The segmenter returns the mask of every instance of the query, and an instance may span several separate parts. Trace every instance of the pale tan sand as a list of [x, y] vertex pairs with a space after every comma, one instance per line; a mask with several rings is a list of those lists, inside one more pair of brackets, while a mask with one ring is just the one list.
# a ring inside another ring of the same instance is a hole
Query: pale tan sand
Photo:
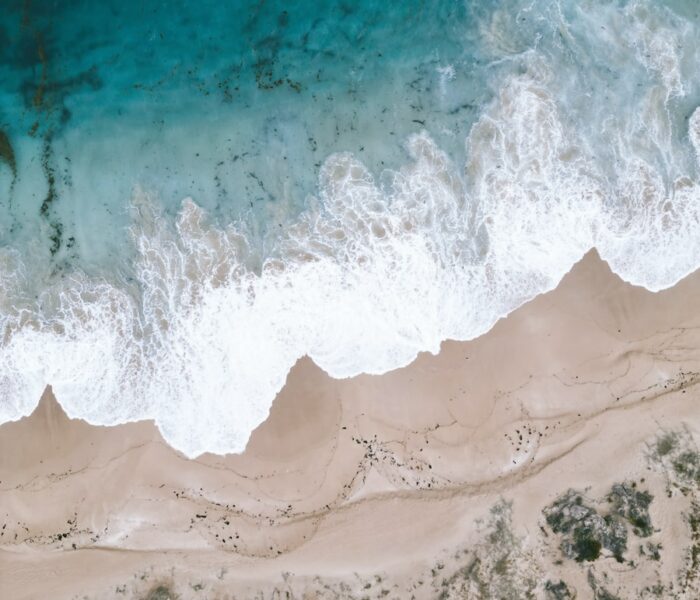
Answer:
[[[700, 410], [695, 384], [700, 367], [700, 274], [692, 275], [669, 291], [653, 294], [620, 281], [595, 254], [589, 254], [556, 289], [528, 303], [474, 342], [444, 344], [440, 356], [422, 355], [410, 366], [385, 375], [332, 380], [307, 359], [296, 364], [267, 421], [254, 433], [244, 455], [187, 460], [164, 444], [151, 422], [102, 429], [68, 419], [48, 391], [33, 416], [0, 427], [0, 598], [439, 598], [556, 597], [544, 585], [562, 579], [581, 598], [603, 597], [601, 587], [621, 598], [654, 597], [698, 598], [697, 583], [687, 577], [692, 533], [687, 520], [700, 496], [695, 483], [680, 482], [672, 468], [652, 461], [659, 434], [681, 430], [674, 456], [700, 435]], [[619, 563], [605, 549], [596, 561], [578, 563], [562, 555], [559, 537], [545, 521], [541, 510], [572, 487], [584, 492], [585, 501], [604, 514], [610, 485], [629, 479], [655, 496], [650, 509], [654, 531], [650, 538], [638, 538], [629, 527], [625, 562]], [[662, 543], [661, 561], [640, 555], [639, 545]], [[643, 587], [656, 585], [659, 595], [644, 596]]]

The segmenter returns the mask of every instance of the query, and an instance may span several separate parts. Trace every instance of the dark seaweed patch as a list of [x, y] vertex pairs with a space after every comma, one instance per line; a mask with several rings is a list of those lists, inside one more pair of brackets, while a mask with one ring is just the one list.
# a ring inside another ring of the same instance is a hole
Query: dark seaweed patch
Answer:
[[36, 135], [41, 127], [43, 135], [52, 135], [61, 130], [70, 120], [71, 114], [65, 105], [66, 98], [78, 90], [86, 88], [97, 90], [103, 86], [96, 65], [72, 77], [61, 80], [54, 80], [51, 76], [53, 69], [51, 64], [52, 50], [50, 43], [51, 30], [34, 30], [21, 37], [24, 43], [22, 52], [26, 55], [23, 60], [32, 67], [32, 76], [21, 83], [20, 90], [26, 107], [36, 113], [38, 117], [29, 131], [30, 136]]
[[52, 157], [51, 136], [46, 137], [42, 154], [42, 167], [47, 182], [48, 190], [39, 210], [40, 214], [43, 218], [47, 219], [50, 227], [49, 239], [51, 243], [49, 249], [52, 257], [61, 249], [63, 234], [63, 225], [57, 220], [50, 219], [51, 208], [57, 197], [56, 188], [56, 177], [54, 168], [52, 164]]
[[15, 154], [8, 136], [4, 131], [0, 130], [0, 162], [7, 164], [11, 171], [13, 176], [13, 183], [17, 176], [17, 170]]
[[26, 106], [40, 110], [46, 110], [57, 107], [63, 107], [63, 103], [66, 97], [78, 90], [86, 87], [95, 91], [102, 87], [103, 83], [97, 72], [97, 68], [94, 66], [89, 69], [73, 77], [58, 81], [48, 81], [42, 78], [38, 83], [30, 80], [25, 80], [20, 89]]
[[40, 208], [40, 214], [45, 217], [48, 215], [50, 208], [56, 197], [56, 182], [55, 171], [52, 165], [52, 156], [51, 139], [48, 135], [44, 142], [41, 161], [42, 169], [46, 178], [48, 187], [47, 194]]

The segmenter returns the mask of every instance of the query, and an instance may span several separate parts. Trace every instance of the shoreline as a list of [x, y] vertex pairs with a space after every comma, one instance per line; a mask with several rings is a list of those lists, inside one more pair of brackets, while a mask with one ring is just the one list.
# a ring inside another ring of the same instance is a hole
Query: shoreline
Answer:
[[[684, 445], [700, 440], [700, 416], [692, 401], [700, 371], [700, 318], [691, 307], [700, 305], [700, 272], [690, 275], [670, 289], [654, 293], [622, 282], [595, 253], [590, 253], [567, 274], [554, 291], [543, 293], [497, 322], [489, 332], [470, 342], [444, 342], [439, 355], [421, 354], [410, 366], [379, 376], [363, 375], [344, 380], [333, 380], [306, 358], [294, 366], [266, 421], [254, 431], [244, 454], [187, 459], [164, 444], [152, 421], [101, 428], [68, 418], [47, 392], [32, 416], [0, 426], [0, 502], [3, 509], [0, 542], [0, 595], [15, 598], [40, 597], [51, 590], [52, 598], [149, 598], [160, 586], [179, 598], [230, 597], [291, 593], [293, 597], [412, 597], [458, 597], [470, 585], [505, 594], [502, 584], [532, 590], [536, 597], [547, 597], [546, 582], [564, 582], [582, 598], [602, 588], [612, 593], [624, 583], [626, 591], [668, 584], [683, 567], [683, 548], [694, 542], [683, 517], [700, 492], [666, 488], [674, 476], [662, 462], [651, 464], [650, 450], [665, 432], [677, 432]], [[571, 488], [582, 491], [585, 505], [599, 511], [612, 510], [604, 499], [614, 484], [631, 481], [651, 494], [652, 535], [638, 538], [628, 524], [628, 547], [622, 564], [604, 548], [598, 559], [580, 562], [562, 555], [566, 534], [553, 532], [542, 512]], [[634, 544], [658, 543], [667, 548], [658, 562], [641, 558]], [[499, 545], [509, 551], [506, 567], [498, 567], [499, 549], [487, 540], [507, 530], [511, 533]], [[477, 557], [480, 565], [474, 578], [459, 576]], [[676, 581], [672, 593], [694, 594]]]

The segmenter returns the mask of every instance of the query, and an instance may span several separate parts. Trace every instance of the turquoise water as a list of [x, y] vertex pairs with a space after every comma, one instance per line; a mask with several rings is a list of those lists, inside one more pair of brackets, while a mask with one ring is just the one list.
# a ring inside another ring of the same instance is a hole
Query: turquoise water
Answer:
[[[3, 56], [2, 127], [15, 149], [18, 176], [13, 189], [10, 173], [5, 174], [4, 224], [3, 242], [13, 242], [19, 229], [28, 229], [26, 242], [34, 245], [42, 237], [35, 227], [50, 231], [48, 245], [55, 263], [108, 268], [121, 259], [129, 220], [127, 206], [136, 184], [159, 195], [159, 202], [172, 214], [187, 195], [224, 222], [242, 218], [262, 236], [276, 219], [287, 219], [303, 210], [307, 196], [315, 192], [319, 167], [332, 152], [352, 151], [376, 171], [402, 162], [401, 141], [431, 122], [436, 138], [458, 156], [476, 111], [489, 97], [489, 91], [473, 82], [480, 67], [473, 62], [473, 10], [460, 3], [405, 2], [386, 7], [384, 3], [289, 2], [85, 2], [18, 3], [2, 18]], [[438, 69], [459, 66], [459, 85], [448, 85]]]
[[0, 22], [0, 421], [16, 419], [32, 411], [47, 383], [69, 414], [103, 425], [153, 417], [168, 441], [188, 455], [242, 451], [297, 359], [306, 354], [334, 377], [383, 372], [409, 363], [421, 351], [436, 352], [443, 339], [470, 339], [487, 331], [496, 320], [539, 293], [551, 289], [583, 254], [594, 246], [622, 278], [655, 291], [670, 286], [700, 265], [700, 110], [700, 18], [695, 3], [678, 0], [535, 0], [364, 2], [13, 1], [5, 0]]

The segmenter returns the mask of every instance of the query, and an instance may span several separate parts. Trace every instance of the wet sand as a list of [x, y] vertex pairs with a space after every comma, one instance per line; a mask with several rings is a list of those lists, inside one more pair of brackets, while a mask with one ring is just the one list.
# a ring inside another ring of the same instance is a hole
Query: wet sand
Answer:
[[[191, 461], [166, 446], [151, 422], [104, 428], [68, 419], [48, 390], [32, 416], [0, 427], [0, 598], [208, 598], [570, 598], [640, 598], [697, 598], [700, 561], [700, 413], [696, 386], [700, 365], [700, 272], [690, 276], [669, 290], [655, 294], [620, 281], [592, 252], [550, 293], [537, 297], [473, 342], [444, 342], [439, 356], [421, 355], [411, 366], [380, 376], [333, 380], [307, 359], [295, 365], [267, 420], [254, 433], [244, 454], [224, 457], [207, 455]], [[569, 531], [547, 510], [570, 489], [577, 490], [574, 515], [587, 511]], [[614, 492], [623, 488], [631, 493], [632, 510]], [[624, 528], [624, 550], [617, 546]]]

